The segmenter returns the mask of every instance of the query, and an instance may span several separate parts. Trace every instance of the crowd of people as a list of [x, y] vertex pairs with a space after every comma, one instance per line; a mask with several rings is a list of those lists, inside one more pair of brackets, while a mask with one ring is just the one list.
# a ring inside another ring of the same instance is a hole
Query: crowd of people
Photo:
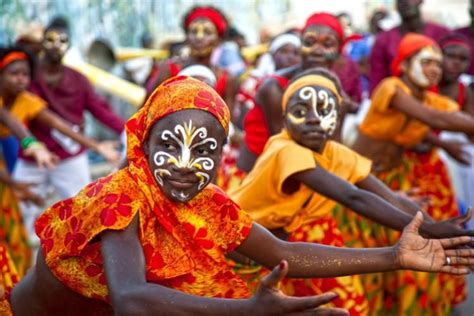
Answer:
[[[0, 315], [33, 315], [185, 315], [452, 315], [467, 298], [467, 276], [474, 267], [474, 227], [470, 227], [474, 187], [474, 79], [474, 0], [470, 10], [473, 25], [455, 30], [423, 20], [420, 9], [423, 0], [396, 0], [396, 7], [402, 22], [391, 30], [383, 28], [386, 10], [373, 11], [367, 34], [352, 31], [349, 14], [312, 13], [303, 23], [271, 37], [266, 52], [249, 61], [240, 52], [246, 41], [223, 11], [213, 6], [193, 6], [182, 19], [187, 41], [170, 46], [170, 58], [152, 62], [141, 84], [146, 91], [146, 100], [131, 118], [121, 118], [83, 75], [63, 64], [63, 58], [70, 47], [70, 24], [61, 16], [52, 20], [39, 36], [21, 33], [14, 45], [0, 50]], [[116, 140], [97, 140], [85, 134], [85, 112], [116, 133]], [[94, 151], [115, 167], [113, 172], [97, 179], [91, 178], [88, 150]], [[48, 206], [51, 189], [61, 201]], [[118, 142], [124, 139], [121, 154]]]

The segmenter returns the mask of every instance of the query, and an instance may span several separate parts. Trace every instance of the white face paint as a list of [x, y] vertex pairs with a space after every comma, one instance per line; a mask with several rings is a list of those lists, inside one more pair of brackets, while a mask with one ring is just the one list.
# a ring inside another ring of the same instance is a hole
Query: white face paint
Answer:
[[[180, 146], [174, 155], [164, 151], [159, 151], [154, 154], [153, 160], [156, 166], [160, 167], [166, 164], [172, 164], [180, 168], [184, 168], [198, 170], [194, 173], [199, 180], [198, 190], [203, 188], [210, 182], [210, 176], [208, 171], [212, 171], [214, 167], [214, 161], [210, 158], [203, 155], [196, 157], [193, 154], [193, 149], [204, 144], [209, 144], [209, 148], [213, 150], [217, 148], [217, 140], [211, 137], [207, 137], [208, 133], [207, 129], [204, 127], [197, 128], [193, 126], [192, 119], [189, 123], [185, 123], [175, 126], [174, 131], [164, 130], [161, 135], [161, 139], [166, 141], [172, 139]], [[163, 176], [171, 175], [170, 170], [163, 168], [157, 168], [154, 173], [155, 178], [160, 185], [163, 185]], [[181, 190], [175, 190], [170, 193], [177, 199], [184, 201], [188, 199], [190, 195]]]
[[[319, 90], [319, 92], [313, 87], [307, 87], [301, 88], [299, 95], [300, 98], [304, 100], [311, 100], [311, 105], [315, 115], [320, 121], [320, 125], [323, 130], [329, 135], [333, 134], [336, 128], [337, 124], [337, 117], [338, 117], [335, 98], [329, 95], [326, 90]], [[320, 99], [323, 105], [318, 108], [318, 102]]]
[[425, 88], [430, 87], [430, 80], [426, 76], [423, 71], [422, 61], [427, 60], [435, 60], [441, 62], [442, 58], [441, 54], [431, 47], [425, 47], [416, 54], [411, 60], [408, 71], [408, 75], [413, 82], [420, 87]]

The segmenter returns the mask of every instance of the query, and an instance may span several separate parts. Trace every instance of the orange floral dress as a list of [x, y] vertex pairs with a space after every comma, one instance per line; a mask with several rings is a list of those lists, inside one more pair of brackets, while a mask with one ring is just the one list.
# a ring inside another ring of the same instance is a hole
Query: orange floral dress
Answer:
[[148, 165], [147, 159], [142, 147], [147, 140], [148, 132], [160, 118], [180, 110], [197, 109], [212, 113], [227, 133], [230, 114], [223, 101], [212, 88], [197, 80], [182, 76], [172, 78], [160, 85], [143, 106], [126, 124], [128, 167], [88, 185], [76, 196], [58, 203], [44, 212], [36, 221], [36, 231], [40, 239], [46, 263], [54, 275], [69, 288], [86, 297], [108, 301], [108, 292], [101, 251], [101, 244], [97, 237], [106, 230], [124, 230], [137, 215], [140, 222], [138, 236], [144, 252], [147, 281], [199, 296], [235, 298], [244, 298], [250, 295], [247, 285], [232, 270], [225, 261], [224, 255], [240, 244], [249, 235], [252, 219], [236, 205], [224, 192], [214, 185], [209, 185], [187, 203], [172, 202], [163, 193], [157, 184]]

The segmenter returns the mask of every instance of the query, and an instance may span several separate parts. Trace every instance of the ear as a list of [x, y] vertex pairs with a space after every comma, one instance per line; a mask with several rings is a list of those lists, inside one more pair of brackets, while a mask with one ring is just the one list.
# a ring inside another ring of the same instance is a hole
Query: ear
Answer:
[[409, 62], [408, 60], [404, 60], [400, 65], [400, 69], [402, 73], [407, 73], [409, 68]]

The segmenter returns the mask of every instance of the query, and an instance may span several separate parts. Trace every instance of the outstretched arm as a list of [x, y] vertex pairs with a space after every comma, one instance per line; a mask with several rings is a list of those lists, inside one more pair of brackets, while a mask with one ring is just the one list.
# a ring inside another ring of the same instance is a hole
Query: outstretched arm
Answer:
[[[357, 249], [332, 247], [314, 243], [294, 242], [287, 242], [280, 240], [258, 224], [254, 224], [248, 237], [235, 251], [250, 258], [267, 267], [271, 267], [280, 260], [285, 259], [289, 264], [288, 277], [303, 278], [335, 277], [346, 275], [390, 271], [400, 269], [408, 269], [420, 271], [441, 272], [456, 274], [467, 274], [471, 270], [464, 266], [474, 262], [474, 250], [470, 249], [447, 250], [447, 248], [469, 243], [471, 239], [470, 237], [458, 237], [450, 239], [423, 239], [418, 233], [418, 229], [422, 222], [422, 214], [418, 212], [413, 221], [405, 228], [398, 244], [392, 247], [378, 248], [361, 248]], [[464, 265], [455, 267], [446, 264], [448, 256], [451, 263]]]
[[[376, 222], [393, 229], [400, 231], [412, 220], [413, 216], [403, 211], [372, 192], [360, 189], [336, 176], [317, 166], [315, 169], [301, 172], [294, 175], [290, 178], [306, 185], [316, 192], [334, 200], [354, 211]], [[420, 230], [423, 234], [428, 236], [432, 233], [431, 228], [427, 222], [421, 225]], [[465, 232], [460, 230], [458, 235], [474, 235], [474, 231]]]
[[147, 282], [145, 278], [145, 260], [143, 252], [138, 236], [138, 217], [135, 217], [130, 226], [123, 231], [107, 231], [101, 235], [102, 251], [109, 293], [114, 312], [118, 315], [243, 315], [247, 314], [270, 315], [283, 315], [287, 314], [296, 315], [347, 315], [347, 313], [339, 309], [316, 308], [333, 300], [336, 295], [329, 293], [313, 297], [299, 298], [287, 297], [277, 290], [277, 284], [285, 275], [288, 268], [287, 263], [283, 262], [263, 281], [256, 295], [249, 299], [226, 299], [202, 297], [188, 294], [159, 285]]
[[424, 123], [433, 128], [445, 130], [463, 132], [469, 134], [474, 134], [474, 118], [469, 115], [462, 112], [448, 112], [436, 110], [426, 106], [413, 97], [400, 90], [398, 87], [391, 103], [391, 106], [412, 117]]

